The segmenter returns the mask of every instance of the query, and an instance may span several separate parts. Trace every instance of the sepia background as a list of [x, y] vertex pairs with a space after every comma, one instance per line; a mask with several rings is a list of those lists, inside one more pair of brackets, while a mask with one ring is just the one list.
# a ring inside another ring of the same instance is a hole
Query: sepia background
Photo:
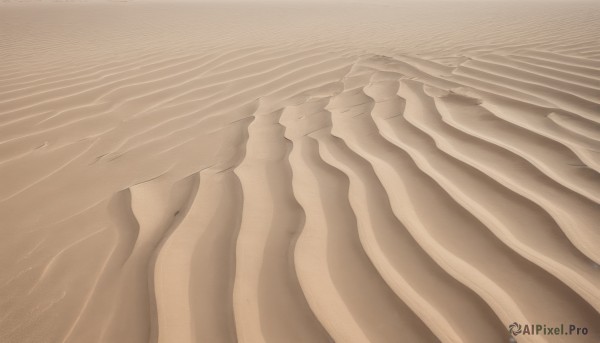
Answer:
[[[5, 1], [0, 4], [0, 342], [108, 342], [112, 343], [267, 342], [599, 342], [600, 331], [600, 3], [569, 1], [375, 1], [169, 2], [141, 1]], [[508, 327], [512, 322], [551, 325], [572, 324], [590, 329], [586, 336], [510, 336]]]

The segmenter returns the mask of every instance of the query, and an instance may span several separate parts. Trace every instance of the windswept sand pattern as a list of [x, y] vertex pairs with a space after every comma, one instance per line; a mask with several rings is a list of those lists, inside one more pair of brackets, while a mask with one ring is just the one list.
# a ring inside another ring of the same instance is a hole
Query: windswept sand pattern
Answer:
[[[179, 342], [510, 342], [510, 323], [572, 324], [590, 329], [586, 336], [516, 336], [518, 342], [600, 342], [600, 94], [600, 5], [551, 5], [540, 15], [535, 4], [523, 5], [522, 14], [532, 25], [512, 18], [517, 8], [496, 4], [497, 23], [487, 8], [462, 4], [393, 6], [358, 4], [343, 9], [328, 23], [314, 5], [263, 5], [245, 8], [257, 18], [232, 5], [174, 4], [168, 13], [164, 4], [106, 4], [32, 5], [4, 4], [0, 12], [0, 342]], [[443, 29], [452, 11], [465, 11], [460, 35]], [[419, 23], [404, 13], [405, 25], [392, 20], [406, 11], [435, 18]], [[331, 25], [322, 33], [309, 25]], [[512, 25], [505, 31], [490, 30], [501, 24]]]

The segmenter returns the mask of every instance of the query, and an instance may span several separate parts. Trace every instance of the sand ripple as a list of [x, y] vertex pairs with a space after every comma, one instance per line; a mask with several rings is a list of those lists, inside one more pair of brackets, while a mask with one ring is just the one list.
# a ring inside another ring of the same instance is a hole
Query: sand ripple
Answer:
[[[577, 324], [591, 330], [576, 342], [598, 342], [600, 332], [600, 46], [582, 35], [579, 41], [544, 39], [531, 29], [536, 42], [509, 45], [501, 36], [496, 43], [486, 43], [487, 34], [466, 45], [441, 38], [420, 54], [323, 40], [283, 44], [229, 44], [153, 49], [151, 45], [109, 58], [98, 53], [68, 65], [32, 57], [22, 50], [25, 68], [15, 59], [0, 65], [0, 234], [0, 342], [509, 342], [509, 323]], [[570, 342], [569, 337], [518, 336], [519, 342]]]

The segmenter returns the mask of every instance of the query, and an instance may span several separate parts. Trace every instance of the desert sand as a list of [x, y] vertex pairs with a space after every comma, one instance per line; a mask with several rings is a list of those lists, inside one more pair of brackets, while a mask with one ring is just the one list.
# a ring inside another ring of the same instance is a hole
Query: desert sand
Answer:
[[[0, 343], [276, 342], [600, 342], [600, 2], [363, 1], [327, 2], [140, 2], [94, 2], [6, 1], [0, 5]], [[512, 323], [585, 326], [588, 335], [516, 335], [512, 339], [507, 327]]]

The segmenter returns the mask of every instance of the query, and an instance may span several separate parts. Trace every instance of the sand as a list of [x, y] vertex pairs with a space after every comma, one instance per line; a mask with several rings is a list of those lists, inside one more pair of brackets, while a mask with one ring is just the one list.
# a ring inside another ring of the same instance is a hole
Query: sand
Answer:
[[[0, 343], [186, 342], [600, 342], [600, 4], [596, 2], [398, 2], [265, 3], [4, 1], [0, 6]], [[513, 322], [557, 326], [571, 324], [589, 329], [586, 336], [516, 335], [512, 339], [507, 327]]]

